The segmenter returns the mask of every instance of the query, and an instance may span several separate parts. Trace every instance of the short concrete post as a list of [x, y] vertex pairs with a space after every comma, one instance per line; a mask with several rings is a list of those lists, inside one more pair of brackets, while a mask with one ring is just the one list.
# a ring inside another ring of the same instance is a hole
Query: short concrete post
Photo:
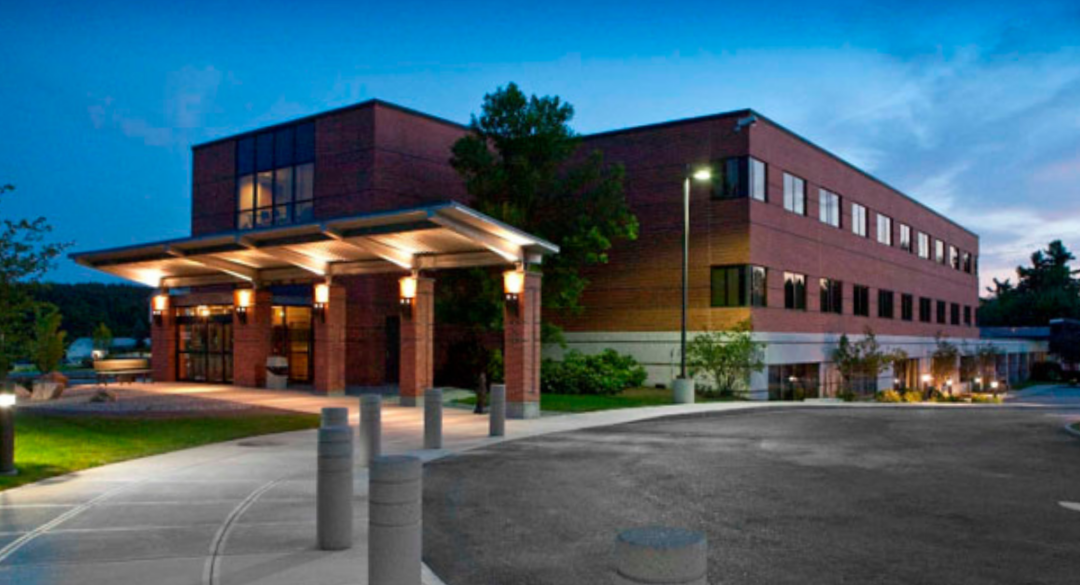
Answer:
[[490, 409], [489, 416], [490, 437], [505, 436], [506, 405], [506, 386], [503, 384], [491, 385], [489, 400]]
[[363, 466], [370, 466], [372, 460], [381, 454], [381, 416], [382, 396], [374, 394], [363, 394], [360, 400], [360, 421], [358, 430], [359, 436], [358, 448], [359, 452], [358, 459]]
[[425, 390], [424, 397], [424, 449], [440, 449], [442, 446], [442, 406], [443, 394], [441, 389], [431, 388]]
[[322, 409], [321, 427], [349, 426], [348, 419], [349, 414], [347, 408], [337, 407], [327, 407]]
[[646, 527], [622, 531], [616, 539], [614, 585], [650, 585], [654, 584], [677, 585], [707, 585], [707, 539], [703, 533], [678, 528], [660, 527]]
[[343, 550], [352, 547], [353, 525], [353, 436], [349, 426], [334, 426], [319, 428], [317, 487], [317, 537], [318, 545], [321, 550]]
[[420, 585], [422, 542], [421, 530], [422, 508], [422, 464], [419, 458], [410, 456], [376, 457], [372, 463], [369, 484], [368, 578], [367, 582], [373, 585]]

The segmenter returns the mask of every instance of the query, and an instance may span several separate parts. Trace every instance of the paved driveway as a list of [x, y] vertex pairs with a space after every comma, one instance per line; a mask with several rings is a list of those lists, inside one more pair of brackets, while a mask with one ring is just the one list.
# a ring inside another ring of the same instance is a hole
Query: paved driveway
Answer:
[[425, 551], [428, 564], [450, 584], [605, 584], [614, 537], [619, 529], [651, 524], [686, 526], [708, 533], [710, 582], [729, 584], [892, 583], [977, 584], [1074, 584], [1080, 581], [1080, 508], [1067, 504], [1080, 501], [1080, 441], [1060, 430], [1063, 423], [1078, 416], [1039, 408], [966, 407], [843, 407], [826, 409], [774, 409], [721, 415], [661, 419], [558, 434], [487, 447], [429, 463], [425, 482]]

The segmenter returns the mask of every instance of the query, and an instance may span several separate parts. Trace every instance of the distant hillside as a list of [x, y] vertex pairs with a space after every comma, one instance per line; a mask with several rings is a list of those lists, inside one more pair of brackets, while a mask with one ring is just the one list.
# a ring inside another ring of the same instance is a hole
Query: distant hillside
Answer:
[[153, 289], [136, 285], [88, 283], [68, 284], [45, 283], [32, 286], [34, 298], [59, 306], [63, 319], [61, 328], [68, 332], [68, 341], [81, 337], [90, 337], [98, 323], [105, 323], [116, 337], [144, 338], [149, 336], [149, 300], [153, 293]]

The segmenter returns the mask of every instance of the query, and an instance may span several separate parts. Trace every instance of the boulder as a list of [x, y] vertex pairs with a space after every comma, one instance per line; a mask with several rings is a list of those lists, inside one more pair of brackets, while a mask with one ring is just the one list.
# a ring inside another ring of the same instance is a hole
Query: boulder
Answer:
[[30, 398], [34, 402], [54, 400], [58, 398], [62, 395], [63, 389], [59, 383], [47, 380], [43, 378], [33, 381], [33, 387]]
[[63, 374], [57, 371], [53, 371], [40, 377], [39, 379], [56, 383], [60, 386], [61, 391], [67, 388], [69, 383], [69, 378]]

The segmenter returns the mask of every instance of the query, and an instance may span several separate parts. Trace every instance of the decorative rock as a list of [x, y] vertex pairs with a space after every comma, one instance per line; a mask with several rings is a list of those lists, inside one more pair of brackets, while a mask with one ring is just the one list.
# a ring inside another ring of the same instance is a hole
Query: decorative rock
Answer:
[[613, 581], [616, 585], [707, 585], [707, 543], [705, 535], [699, 532], [678, 528], [654, 526], [623, 531], [617, 536], [615, 554], [615, 575]]

